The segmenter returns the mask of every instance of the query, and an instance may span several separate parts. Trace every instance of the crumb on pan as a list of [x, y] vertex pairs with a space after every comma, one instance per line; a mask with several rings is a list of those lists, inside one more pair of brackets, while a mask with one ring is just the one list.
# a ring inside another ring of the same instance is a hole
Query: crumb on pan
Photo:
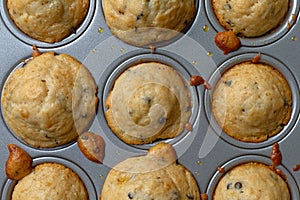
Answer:
[[271, 158], [272, 162], [274, 167], [278, 166], [281, 163], [282, 159], [282, 155], [279, 148], [279, 144], [277, 143], [276, 143], [272, 146], [272, 150], [270, 158]]
[[223, 167], [217, 167], [217, 169], [220, 173], [224, 173], [225, 172], [225, 168]]
[[99, 135], [89, 131], [82, 134], [78, 137], [77, 142], [79, 148], [84, 155], [90, 160], [97, 163], [102, 163], [104, 158], [105, 144], [105, 143], [102, 137]]
[[33, 49], [32, 53], [32, 57], [36, 57], [40, 55], [41, 55], [41, 53], [35, 44], [34, 44], [32, 49]]
[[31, 173], [32, 169], [32, 159], [27, 152], [26, 152], [21, 148], [14, 144], [8, 144], [9, 156], [6, 162], [6, 174], [9, 179], [15, 180], [19, 180], [21, 179], [30, 173]]
[[200, 76], [194, 76], [196, 75], [192, 76], [191, 75], [190, 81], [190, 85], [193, 86], [204, 84], [205, 80]]
[[239, 49], [241, 45], [240, 39], [231, 31], [225, 31], [223, 32], [218, 32], [215, 37], [215, 44], [222, 50], [224, 54], [227, 54], [231, 52], [235, 51]]
[[194, 75], [190, 77], [190, 85], [193, 86], [203, 85], [205, 89], [211, 89], [211, 87], [209, 83], [202, 77], [197, 75]]
[[252, 62], [253, 63], [258, 63], [259, 62], [261, 57], [261, 53], [259, 51], [257, 55], [253, 57]]
[[300, 170], [300, 164], [299, 164], [295, 165], [295, 167], [293, 168], [293, 172], [294, 170], [295, 172]]

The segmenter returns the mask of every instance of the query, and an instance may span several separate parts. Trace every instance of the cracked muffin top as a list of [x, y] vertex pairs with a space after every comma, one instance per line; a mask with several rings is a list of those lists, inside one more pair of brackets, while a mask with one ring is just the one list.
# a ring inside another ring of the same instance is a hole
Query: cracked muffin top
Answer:
[[168, 139], [173, 138], [182, 133], [189, 120], [191, 113], [191, 94], [187, 84], [183, 77], [172, 67], [158, 62], [143, 62], [128, 68], [115, 80], [114, 85], [107, 97], [106, 102], [106, 106], [107, 110], [105, 114], [109, 126], [116, 135], [122, 140], [128, 144], [148, 144], [161, 139]]
[[69, 36], [71, 34], [76, 32], [76, 30], [81, 24], [85, 18], [88, 11], [89, 4], [89, 0], [21, 0], [7, 0], [7, 8], [10, 16], [13, 21], [18, 28], [24, 33], [30, 37], [43, 42], [52, 43], [58, 42]]
[[260, 142], [264, 141], [280, 132], [289, 121], [292, 109], [292, 93], [288, 83], [283, 75], [275, 68], [267, 64], [261, 63], [243, 62], [233, 66], [223, 73], [213, 92], [212, 103], [212, 111], [216, 120], [225, 133], [238, 140], [246, 142]]
[[196, 181], [191, 172], [182, 165], [176, 162], [177, 158], [175, 151], [171, 145], [166, 143], [160, 143], [149, 149], [149, 150], [147, 155], [129, 158], [121, 162], [111, 169], [104, 183], [100, 198], [100, 200], [121, 199], [140, 199], [149, 200], [153, 199], [158, 200], [188, 200], [190, 199], [197, 200], [201, 199], [199, 188]]
[[195, 0], [170, 0], [166, 1], [152, 0], [104, 0], [103, 2], [104, 11], [106, 22], [112, 33], [125, 42], [138, 46], [143, 46], [168, 40], [172, 38], [185, 29], [195, 16], [196, 11]]
[[280, 24], [284, 19], [288, 11], [289, 7], [289, 0], [230, 0], [212, 0], [212, 4], [214, 12], [220, 24], [227, 30], [231, 30], [236, 34], [240, 36], [247, 37], [258, 37], [263, 35], [267, 33], [280, 25]]
[[60, 146], [76, 140], [79, 134], [85, 131], [89, 126], [95, 115], [98, 99], [96, 95], [97, 90], [95, 81], [87, 68], [74, 58], [66, 54], [61, 54], [57, 55], [53, 52], [48, 52], [35, 57], [27, 62], [24, 66], [13, 71], [5, 83], [2, 95], [2, 108], [5, 121], [10, 129], [21, 139], [29, 145], [40, 148], [48, 148]]
[[77, 174], [67, 167], [61, 164], [55, 163], [44, 163], [36, 166], [31, 173], [23, 178], [18, 182], [14, 188], [12, 195], [12, 200], [38, 199], [64, 200], [88, 200], [88, 194], [84, 184]]
[[288, 186], [286, 181], [278, 174], [271, 167], [261, 163], [250, 162], [250, 163], [241, 164], [226, 172], [217, 185], [213, 196], [213, 200], [242, 199], [261, 200], [259, 199], [272, 200], [290, 200], [290, 194]]

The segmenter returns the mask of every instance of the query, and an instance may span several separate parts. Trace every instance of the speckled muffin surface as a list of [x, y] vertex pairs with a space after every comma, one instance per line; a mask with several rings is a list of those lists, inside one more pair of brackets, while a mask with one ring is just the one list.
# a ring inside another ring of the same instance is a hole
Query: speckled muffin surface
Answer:
[[142, 46], [168, 40], [175, 36], [185, 28], [189, 22], [191, 22], [195, 15], [196, 11], [195, 0], [170, 0], [166, 1], [154, 0], [104, 0], [103, 5], [106, 22], [112, 33], [124, 41], [133, 45]]
[[187, 199], [201, 200], [200, 192], [196, 182], [193, 176], [183, 165], [176, 163], [176, 154], [172, 146], [166, 143], [160, 143], [150, 149], [147, 155], [143, 156], [129, 158], [113, 167], [107, 176], [100, 197], [101, 200], [125, 199], [141, 199], [148, 200], [152, 199], [159, 200], [172, 200], [176, 199], [181, 200], [189, 200]]
[[12, 195], [12, 200], [45, 200], [49, 199], [54, 200], [88, 200], [88, 194], [86, 189], [82, 181], [77, 174], [70, 169], [60, 164], [56, 163], [45, 163], [36, 166], [30, 174], [26, 176], [18, 182], [14, 188]]
[[235, 33], [241, 36], [248, 37], [256, 37], [261, 36], [265, 34], [279, 26], [284, 19], [287, 13], [289, 6], [289, 0], [250, 0], [212, 0], [212, 4], [214, 12], [221, 25], [227, 30], [231, 30]]
[[96, 94], [96, 85], [94, 80], [87, 68], [74, 58], [66, 54], [55, 55], [52, 51], [35, 57], [22, 67], [17, 69], [10, 75], [5, 84], [2, 95], [2, 107], [4, 118], [9, 128], [21, 139], [31, 146], [42, 148], [56, 147], [70, 142], [77, 139], [78, 135], [87, 129], [95, 115], [96, 105], [98, 100]]
[[108, 95], [106, 102], [107, 110], [105, 114], [109, 126], [112, 130], [120, 139], [129, 144], [144, 144], [151, 143], [157, 140], [162, 139], [173, 138], [182, 133], [186, 124], [189, 120], [191, 113], [191, 97], [190, 90], [182, 76], [173, 68], [164, 64], [156, 62], [145, 62], [133, 66], [124, 71], [115, 81], [114, 86]]
[[13, 21], [20, 30], [30, 37], [44, 42], [51, 43], [58, 42], [62, 40], [68, 36], [76, 31], [76, 30], [81, 24], [85, 18], [88, 11], [89, 5], [89, 0], [31, 0], [7, 0], [7, 8], [10, 16]]
[[272, 167], [259, 163], [245, 163], [238, 166], [228, 171], [221, 179], [217, 185], [213, 196], [213, 200], [236, 200], [241, 199], [262, 200], [260, 199], [269, 200], [290, 200], [290, 195], [288, 186], [284, 179], [283, 179], [275, 172], [270, 168]]
[[238, 140], [246, 142], [260, 142], [264, 141], [280, 132], [287, 123], [288, 123], [291, 116], [292, 104], [292, 93], [288, 83], [282, 74], [272, 66], [262, 63], [242, 62], [230, 68], [222, 74], [221, 78], [216, 85], [212, 97], [212, 112], [217, 122], [225, 133]]

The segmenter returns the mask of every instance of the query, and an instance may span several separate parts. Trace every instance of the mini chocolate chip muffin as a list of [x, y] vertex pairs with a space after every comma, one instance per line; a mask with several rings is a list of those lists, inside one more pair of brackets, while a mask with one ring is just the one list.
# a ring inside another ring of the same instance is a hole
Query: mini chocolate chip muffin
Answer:
[[26, 176], [22, 179], [18, 181], [13, 190], [12, 195], [12, 200], [31, 200], [35, 199], [44, 200], [48, 199], [55, 200], [88, 200], [88, 194], [84, 184], [77, 174], [67, 167], [63, 165], [56, 163], [44, 163], [36, 166], [30, 174]]
[[191, 112], [191, 98], [190, 91], [184, 79], [176, 70], [169, 66], [158, 62], [145, 62], [133, 66], [124, 71], [115, 81], [114, 86], [108, 95], [106, 101], [107, 110], [105, 114], [109, 126], [116, 135], [122, 140], [128, 144], [148, 144], [160, 139], [174, 138], [182, 132], [186, 124], [189, 120]]
[[143, 199], [148, 200], [152, 199], [159, 200], [172, 200], [176, 199], [185, 200], [191, 199], [196, 200], [201, 200], [199, 188], [196, 181], [193, 176], [183, 165], [176, 163], [176, 154], [172, 146], [166, 143], [160, 143], [149, 149], [148, 155], [129, 158], [113, 167], [109, 173], [104, 183], [100, 199], [101, 200], [130, 199]]
[[214, 192], [213, 200], [241, 199], [262, 200], [260, 199], [269, 200], [290, 200], [290, 194], [288, 186], [285, 180], [272, 169], [271, 167], [261, 163], [250, 162], [250, 163], [241, 164], [226, 172], [217, 185]]
[[168, 40], [172, 38], [185, 29], [189, 23], [193, 20], [196, 12], [195, 0], [170, 0], [166, 1], [150, 0], [104, 0], [103, 5], [104, 13], [107, 24], [113, 34], [125, 42], [138, 46], [143, 46]]
[[54, 52], [48, 52], [35, 57], [29, 61], [24, 66], [13, 71], [5, 83], [2, 95], [2, 109], [5, 120], [8, 126], [18, 137], [31, 146], [39, 148], [47, 148], [60, 146], [76, 140], [79, 134], [85, 131], [89, 126], [95, 115], [98, 99], [96, 94], [97, 88], [94, 80], [87, 68], [74, 58], [66, 54], [55, 55]]
[[28, 36], [37, 40], [49, 43], [59, 42], [68, 36], [76, 31], [85, 18], [88, 11], [89, 4], [89, 0], [75, 0], [71, 1], [61, 0], [24, 0], [7, 0], [7, 6], [8, 12], [11, 18], [17, 27]]
[[245, 37], [258, 37], [263, 35], [278, 27], [282, 23], [284, 19], [287, 14], [289, 7], [289, 0], [258, 0], [212, 0], [212, 4], [214, 12], [219, 22], [226, 30], [230, 30], [239, 35]]
[[224, 132], [236, 139], [245, 142], [260, 142], [264, 141], [280, 132], [289, 121], [292, 109], [292, 93], [288, 83], [283, 75], [273, 67], [267, 64], [262, 63], [242, 62], [226, 70], [216, 85], [212, 97], [212, 112], [217, 122]]

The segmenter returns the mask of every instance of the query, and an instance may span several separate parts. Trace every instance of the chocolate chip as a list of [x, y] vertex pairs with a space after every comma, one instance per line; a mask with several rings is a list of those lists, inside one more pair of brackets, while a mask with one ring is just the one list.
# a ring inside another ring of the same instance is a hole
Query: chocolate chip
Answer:
[[227, 186], [227, 190], [231, 189], [232, 187], [232, 183], [228, 183]]
[[151, 98], [149, 97], [143, 97], [143, 100], [148, 104], [152, 103], [151, 102]]
[[229, 20], [225, 22], [231, 27], [234, 27], [236, 25], [231, 21]]
[[234, 186], [236, 190], [237, 189], [241, 189], [242, 187], [242, 183], [240, 182], [236, 182]]
[[230, 79], [229, 81], [226, 81], [223, 83], [230, 87], [232, 83], [232, 81]]
[[232, 7], [231, 6], [229, 3], [226, 3], [224, 6], [227, 11], [231, 10]]
[[87, 118], [88, 115], [86, 113], [82, 113], [84, 114], [81, 114], [81, 118]]
[[72, 34], [76, 34], [76, 28], [75, 27], [71, 27], [70, 30], [70, 31]]
[[90, 138], [88, 137], [89, 136], [83, 135], [79, 137], [83, 140], [88, 140]]
[[128, 198], [131, 199], [133, 199], [134, 196], [132, 192], [129, 192], [128, 194]]
[[98, 153], [102, 150], [98, 147], [97, 147], [96, 148], [95, 147], [93, 151], [94, 153]]
[[179, 198], [179, 196], [177, 192], [173, 192], [172, 199], [173, 200], [178, 200]]
[[137, 20], [138, 20], [145, 15], [142, 13], [137, 16]]
[[162, 124], [166, 123], [167, 119], [166, 117], [163, 117], [159, 119], [159, 123]]
[[84, 89], [83, 87], [83, 92], [85, 93], [89, 93], [90, 89], [89, 87], [85, 87]]

